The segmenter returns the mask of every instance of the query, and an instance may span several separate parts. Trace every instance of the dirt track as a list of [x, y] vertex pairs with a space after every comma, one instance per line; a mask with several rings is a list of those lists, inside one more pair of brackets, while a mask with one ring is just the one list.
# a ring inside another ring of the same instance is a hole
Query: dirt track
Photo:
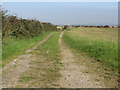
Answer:
[[[63, 31], [60, 35], [59, 40], [59, 44], [61, 52], [61, 57], [62, 55], [61, 61], [62, 65], [60, 71], [61, 76], [56, 83], [58, 84], [58, 88], [106, 88], [107, 86], [105, 85], [103, 80], [96, 74], [93, 75], [89, 73], [86, 73], [84, 72], [86, 71], [88, 72], [87, 67], [83, 64], [81, 65], [77, 63], [77, 59], [76, 57], [71, 50], [62, 40], [62, 38], [64, 33]], [[3, 87], [6, 88], [15, 88], [18, 84], [19, 77], [25, 72], [28, 71], [29, 67], [31, 66], [30, 62], [33, 61], [35, 61], [35, 56], [32, 56], [34, 55], [30, 53], [33, 52], [34, 49], [38, 49], [36, 48], [43, 43], [51, 37], [54, 33], [52, 33], [46, 38], [42, 41], [33, 47], [33, 48], [26, 51], [25, 54], [21, 55], [12, 61], [4, 67], [2, 71], [3, 71], [3, 78], [2, 76], [3, 82]], [[79, 57], [80, 62], [84, 62], [83, 58], [81, 58]], [[47, 63], [49, 62], [45, 62], [45, 65], [49, 64]], [[36, 72], [37, 71], [32, 71], [32, 73]], [[95, 69], [88, 69], [90, 70], [94, 70]], [[30, 84], [31, 86], [29, 87], [34, 87]], [[38, 85], [38, 87], [40, 87], [39, 83]], [[26, 86], [27, 85], [23, 86], [25, 88]], [[40, 69], [39, 72], [41, 72]], [[95, 71], [93, 72], [97, 73]], [[48, 87], [51, 88], [51, 87], [52, 86]], [[40, 58], [42, 59], [41, 56]], [[100, 79], [99, 81], [97, 80]], [[39, 68], [41, 68], [40, 66]], [[38, 82], [40, 83], [42, 82]], [[38, 72], [37, 73], [38, 75]]]
[[80, 66], [76, 63], [76, 61], [75, 57], [69, 48], [65, 46], [63, 42], [62, 41], [62, 37], [64, 33], [65, 32], [62, 32], [59, 39], [60, 49], [61, 49], [62, 59], [61, 63], [63, 64], [63, 67], [61, 71], [60, 71], [62, 76], [59, 82], [61, 87], [64, 88], [69, 88], [67, 87], [72, 88], [99, 88], [103, 87], [101, 88], [105, 87], [104, 88], [107, 86], [104, 86], [102, 82], [98, 82], [94, 80], [96, 79], [98, 77], [94, 77], [94, 79], [92, 77], [90, 74], [83, 73], [86, 68], [84, 65]]
[[46, 38], [42, 41], [33, 47], [33, 48], [26, 51], [25, 54], [19, 56], [15, 59], [9, 63], [3, 68], [2, 73], [3, 71], [2, 76], [2, 84], [3, 88], [7, 88], [5, 87], [9, 88], [13, 87], [13, 89], [16, 85], [20, 76], [21, 74], [22, 76], [22, 72], [23, 73], [29, 69], [30, 64], [29, 63], [35, 59], [33, 58], [31, 53], [29, 52], [31, 52], [35, 49], [40, 45], [50, 38], [54, 33], [53, 33], [51, 34]]

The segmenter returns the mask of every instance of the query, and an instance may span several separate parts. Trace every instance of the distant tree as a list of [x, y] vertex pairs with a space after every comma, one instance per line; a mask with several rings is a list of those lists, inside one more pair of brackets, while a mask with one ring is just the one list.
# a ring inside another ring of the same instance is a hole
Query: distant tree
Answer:
[[70, 26], [66, 25], [63, 27], [63, 30], [70, 28], [68, 27]]
[[107, 28], [110, 26], [106, 25], [102, 27]]

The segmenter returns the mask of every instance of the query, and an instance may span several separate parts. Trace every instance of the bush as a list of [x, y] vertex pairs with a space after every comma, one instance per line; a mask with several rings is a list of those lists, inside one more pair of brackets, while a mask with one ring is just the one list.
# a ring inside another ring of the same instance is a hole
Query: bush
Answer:
[[18, 38], [29, 37], [39, 36], [37, 35], [42, 34], [42, 32], [50, 31], [54, 31], [57, 30], [56, 26], [55, 26], [50, 23], [41, 23], [40, 21], [36, 20], [23, 19], [19, 18], [16, 16], [11, 15], [7, 14], [7, 11], [1, 11], [2, 13], [2, 26], [3, 30], [2, 28], [3, 33], [2, 34], [3, 38], [6, 37], [14, 37]]

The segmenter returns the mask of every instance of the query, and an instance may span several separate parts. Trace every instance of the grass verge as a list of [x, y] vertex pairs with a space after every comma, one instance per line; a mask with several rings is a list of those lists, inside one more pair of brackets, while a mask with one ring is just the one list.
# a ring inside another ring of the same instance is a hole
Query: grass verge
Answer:
[[[59, 86], [56, 81], [58, 80], [60, 76], [61, 76], [59, 72], [61, 64], [60, 62], [61, 58], [59, 47], [58, 41], [60, 33], [61, 32], [58, 32], [56, 33], [44, 43], [41, 45], [36, 49], [32, 52], [32, 53], [34, 57], [34, 61], [31, 62], [31, 66], [29, 70], [25, 74], [25, 76], [21, 76], [20, 80], [18, 80], [23, 82], [21, 82], [23, 85], [27, 84], [29, 88], [30, 87], [44, 88], [48, 88], [59, 87]], [[26, 79], [26, 75], [32, 77], [36, 76], [34, 77], [36, 78], [29, 78], [27, 77]], [[23, 87], [22, 85], [21, 87]]]
[[24, 53], [24, 51], [31, 48], [36, 44], [42, 40], [46, 37], [47, 37], [50, 32], [44, 32], [46, 33], [42, 33], [44, 34], [37, 37], [29, 38], [18, 39], [14, 38], [5, 38], [3, 41], [2, 50], [3, 48], [2, 57], [2, 64], [3, 66], [9, 62], [17, 56]]
[[66, 42], [70, 47], [74, 49], [78, 52], [80, 53], [84, 53], [88, 54], [88, 55], [96, 60], [101, 62], [102, 63], [106, 65], [110, 68], [114, 70], [118, 69], [118, 46], [117, 42], [107, 41], [108, 40], [95, 39], [91, 39], [91, 36], [90, 38], [88, 37], [84, 37], [86, 36], [81, 37], [80, 35], [76, 35], [72, 33], [72, 31], [70, 32], [65, 32], [64, 36], [63, 37], [64, 42]]

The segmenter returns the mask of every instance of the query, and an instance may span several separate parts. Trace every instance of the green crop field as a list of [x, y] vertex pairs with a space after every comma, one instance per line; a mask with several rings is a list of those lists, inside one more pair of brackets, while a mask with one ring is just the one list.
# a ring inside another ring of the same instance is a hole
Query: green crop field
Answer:
[[64, 42], [65, 42], [72, 48], [78, 52], [81, 53], [85, 53], [96, 60], [99, 61], [110, 68], [116, 70], [118, 67], [118, 29], [116, 28], [86, 28], [83, 27], [79, 28], [75, 28], [70, 31], [65, 31], [64, 38], [63, 36]]

